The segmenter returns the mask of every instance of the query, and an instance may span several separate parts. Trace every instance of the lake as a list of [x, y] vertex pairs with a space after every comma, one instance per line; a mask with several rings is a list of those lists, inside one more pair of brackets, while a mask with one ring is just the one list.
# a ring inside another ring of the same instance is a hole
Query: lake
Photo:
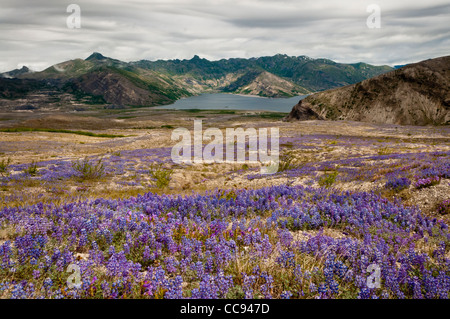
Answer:
[[161, 106], [157, 108], [170, 109], [200, 109], [249, 110], [254, 110], [275, 111], [289, 113], [294, 105], [298, 103], [300, 99], [304, 99], [307, 95], [288, 98], [268, 98], [220, 93], [215, 93], [213, 94], [204, 94], [178, 100], [173, 104], [169, 105]]

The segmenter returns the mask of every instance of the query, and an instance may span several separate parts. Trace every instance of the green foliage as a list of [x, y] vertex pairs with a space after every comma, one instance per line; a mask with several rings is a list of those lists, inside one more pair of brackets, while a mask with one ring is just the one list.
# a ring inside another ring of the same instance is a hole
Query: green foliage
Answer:
[[56, 129], [36, 128], [23, 127], [20, 127], [16, 128], [10, 128], [0, 129], [0, 132], [14, 133], [21, 132], [42, 132], [59, 133], [63, 133], [81, 135], [93, 137], [105, 137], [110, 138], [123, 137], [127, 137], [124, 135], [100, 134], [84, 131], [76, 131], [60, 129]]
[[86, 180], [90, 180], [97, 179], [104, 176], [105, 175], [104, 164], [102, 163], [102, 159], [99, 159], [97, 163], [95, 164], [91, 164], [91, 163], [87, 157], [86, 157], [82, 160], [80, 160], [73, 162], [72, 166], [74, 170], [78, 172], [79, 176], [82, 181]]
[[236, 111], [228, 110], [220, 110], [213, 113], [217, 114], [236, 114]]
[[234, 285], [228, 292], [226, 298], [229, 299], [243, 299], [245, 298], [245, 294], [241, 286], [239, 285]]
[[386, 147], [383, 147], [378, 150], [378, 155], [388, 155], [392, 153], [392, 150], [390, 148]]
[[299, 158], [295, 156], [295, 152], [293, 150], [289, 150], [285, 152], [280, 156], [280, 157], [278, 165], [278, 171], [281, 172], [301, 167], [309, 161], [307, 158]]
[[8, 174], [8, 168], [11, 162], [11, 159], [9, 158], [5, 159], [2, 159], [0, 162], [0, 173], [3, 177], [4, 176]]
[[319, 179], [318, 184], [322, 187], [330, 188], [328, 187], [330, 187], [335, 183], [337, 175], [338, 175], [338, 171], [334, 171], [334, 172], [327, 174], [324, 175]]
[[280, 156], [279, 161], [278, 171], [280, 172], [288, 170], [291, 170], [299, 167], [302, 165], [299, 161], [295, 156], [294, 151], [290, 150], [289, 150]]
[[138, 117], [136, 116], [121, 116], [117, 117], [117, 119], [130, 119]]
[[37, 174], [37, 165], [34, 160], [25, 170], [24, 168], [24, 173], [29, 174], [31, 176], [36, 176]]
[[289, 113], [275, 112], [265, 112], [261, 113], [248, 115], [245, 115], [245, 117], [257, 117], [267, 119], [281, 119], [287, 116], [288, 114]]
[[150, 175], [151, 177], [154, 181], [157, 188], [164, 188], [168, 186], [171, 178], [172, 173], [173, 175], [173, 170], [169, 169], [165, 169], [162, 165], [163, 164], [152, 164], [150, 170]]
[[185, 109], [182, 111], [190, 113], [197, 113], [202, 112], [205, 110], [197, 109]]

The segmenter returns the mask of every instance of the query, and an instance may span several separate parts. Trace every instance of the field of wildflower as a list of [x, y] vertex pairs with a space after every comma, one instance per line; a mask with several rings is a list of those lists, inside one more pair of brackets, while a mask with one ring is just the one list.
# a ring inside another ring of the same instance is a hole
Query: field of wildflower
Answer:
[[[302, 298], [349, 299], [396, 299], [449, 298], [450, 286], [450, 197], [450, 136], [448, 127], [426, 128], [364, 125], [360, 123], [336, 123], [334, 132], [329, 123], [313, 121], [302, 123], [255, 122], [253, 125], [281, 126], [281, 154], [279, 171], [273, 175], [260, 175], [258, 166], [243, 164], [176, 165], [170, 160], [171, 144], [161, 145], [151, 140], [171, 133], [167, 127], [156, 134], [135, 130], [133, 140], [138, 142], [127, 148], [122, 141], [131, 135], [126, 130], [123, 137], [107, 139], [83, 137], [87, 147], [94, 146], [100, 151], [58, 156], [55, 160], [42, 150], [42, 159], [29, 160], [6, 143], [1, 147], [0, 170], [0, 298], [53, 299], [65, 298], [184, 299]], [[1, 133], [10, 139], [13, 133], [17, 143], [37, 132]], [[144, 147], [135, 146], [145, 139], [151, 141]]]

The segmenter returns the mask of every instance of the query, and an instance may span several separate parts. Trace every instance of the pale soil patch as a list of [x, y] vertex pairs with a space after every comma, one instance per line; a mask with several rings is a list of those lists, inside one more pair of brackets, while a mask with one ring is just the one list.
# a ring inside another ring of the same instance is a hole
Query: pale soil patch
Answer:
[[[290, 231], [294, 239], [294, 241], [307, 241], [311, 238], [317, 235], [320, 232], [317, 230], [308, 230], [304, 231], [300, 230], [298, 231]], [[331, 237], [335, 239], [349, 238], [348, 237], [348, 235], [343, 234], [342, 231], [336, 229], [330, 228], [323, 228], [323, 235]]]
[[414, 205], [418, 205], [421, 211], [427, 214], [431, 214], [435, 216], [449, 220], [450, 216], [446, 216], [438, 215], [435, 211], [435, 206], [439, 203], [445, 200], [450, 199], [450, 179], [442, 179], [440, 184], [426, 188], [420, 189], [415, 189], [411, 191], [411, 198], [407, 202], [407, 204]]
[[376, 181], [375, 182], [355, 181], [350, 181], [352, 182], [347, 182], [343, 183], [341, 182], [336, 184], [335, 187], [343, 191], [349, 191], [368, 192], [376, 190], [382, 188], [384, 185], [384, 183]]
[[6, 228], [4, 229], [0, 229], [0, 246], [4, 244], [6, 241], [10, 240], [9, 233], [13, 232], [12, 231], [11, 229]]
[[83, 260], [87, 261], [89, 258], [89, 254], [87, 253], [77, 253], [75, 254], [74, 255], [75, 259], [79, 260]]

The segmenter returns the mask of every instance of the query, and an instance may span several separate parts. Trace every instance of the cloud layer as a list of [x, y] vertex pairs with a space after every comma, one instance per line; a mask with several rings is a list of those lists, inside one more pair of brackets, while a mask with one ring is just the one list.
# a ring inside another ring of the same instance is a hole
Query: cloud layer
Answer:
[[[446, 0], [430, 0], [426, 1], [408, 0], [393, 1], [381, 0], [304, 0], [267, 1], [263, 0], [161, 0], [149, 1], [139, 0], [129, 1], [103, 0], [92, 3], [79, 0], [63, 1], [41, 0], [3, 0], [0, 10], [0, 72], [6, 71], [26, 65], [35, 70], [41, 70], [53, 64], [75, 58], [85, 58], [94, 51], [125, 61], [168, 59], [190, 59], [195, 54], [213, 60], [234, 57], [258, 57], [280, 53], [294, 56], [305, 55], [315, 58], [322, 57], [345, 63], [350, 63], [362, 61], [373, 64], [402, 64], [450, 54], [450, 3]], [[68, 29], [66, 21], [71, 14], [65, 11], [70, 3], [76, 3], [81, 9], [81, 29]], [[381, 10], [381, 29], [369, 29], [366, 22], [371, 12], [365, 11], [370, 4], [377, 4]]]

